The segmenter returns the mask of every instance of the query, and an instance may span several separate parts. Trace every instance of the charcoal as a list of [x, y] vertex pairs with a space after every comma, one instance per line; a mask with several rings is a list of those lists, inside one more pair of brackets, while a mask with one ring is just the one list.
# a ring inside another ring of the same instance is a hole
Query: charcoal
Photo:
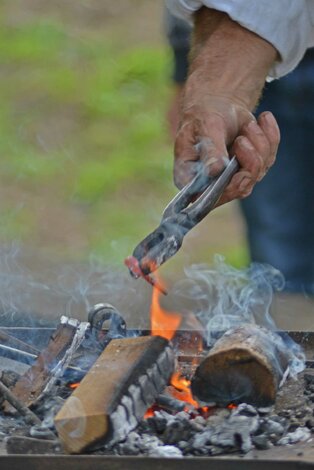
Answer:
[[237, 414], [250, 417], [251, 416], [255, 416], [258, 414], [256, 408], [251, 405], [245, 403], [241, 403], [236, 409], [234, 413], [234, 415], [238, 415]]
[[261, 435], [253, 436], [252, 438], [252, 442], [257, 449], [261, 450], [265, 450], [270, 448], [271, 447], [271, 443], [268, 438], [266, 434], [259, 434]]
[[314, 433], [314, 419], [312, 418], [311, 418], [307, 420], [305, 424], [307, 428], [310, 428], [308, 429], [312, 430], [312, 428]]
[[185, 421], [185, 422], [190, 420], [190, 415], [186, 411], [182, 411], [176, 414], [176, 419]]
[[207, 419], [207, 424], [210, 425], [215, 426], [219, 426], [224, 420], [230, 416], [231, 412], [230, 410], [221, 408], [223, 409], [218, 409], [216, 413], [212, 415], [210, 415]]
[[166, 393], [159, 395], [156, 400], [156, 404], [160, 407], [172, 413], [177, 412], [183, 411], [186, 405], [186, 403], [177, 399], [172, 397]]
[[278, 412], [278, 416], [286, 418], [290, 418], [291, 416], [291, 412], [292, 414], [291, 410], [282, 410]]
[[197, 424], [203, 427], [206, 425], [206, 421], [204, 417], [202, 416], [197, 416], [193, 421], [193, 423]]
[[[212, 456], [216, 456], [221, 455], [225, 453], [225, 449], [222, 448], [217, 446], [209, 446], [210, 455]], [[230, 450], [233, 451], [233, 449]]]
[[154, 417], [149, 418], [148, 417], [147, 422], [150, 428], [158, 433], [162, 433], [166, 430], [167, 426], [167, 422], [166, 418], [162, 417], [158, 417], [154, 416]]
[[[192, 429], [193, 429], [194, 432], [202, 432], [204, 430], [205, 426], [204, 424], [201, 424], [194, 419], [194, 420], [191, 420], [191, 424], [190, 424]], [[206, 421], [205, 422], [206, 424]]]
[[172, 458], [182, 458], [183, 456], [181, 450], [177, 447], [169, 445], [165, 445], [163, 446], [154, 448], [148, 451], [148, 456], [151, 457]]
[[283, 445], [290, 444], [294, 444], [298, 442], [303, 442], [307, 440], [311, 437], [311, 433], [309, 429], [307, 427], [303, 428], [304, 427], [299, 427], [293, 432], [289, 433], [278, 441], [278, 444]]
[[271, 419], [268, 419], [265, 423], [264, 430], [265, 428], [265, 433], [269, 435], [273, 434], [273, 435], [281, 437], [284, 432], [284, 427], [279, 423]]
[[305, 407], [304, 409], [298, 410], [295, 414], [296, 418], [303, 418], [305, 417], [307, 413], [307, 409]]
[[130, 444], [119, 444], [118, 449], [119, 449], [118, 453], [120, 454], [118, 455], [131, 455], [135, 456], [139, 454], [139, 450], [138, 447], [133, 446]]
[[212, 429], [208, 429], [201, 433], [199, 433], [194, 435], [192, 439], [192, 447], [195, 449], [197, 449], [207, 445], [207, 444], [211, 444]]
[[288, 432], [292, 432], [297, 431], [295, 430], [299, 428], [299, 423], [297, 422], [290, 422], [287, 430]]
[[177, 443], [181, 440], [187, 440], [189, 436], [190, 432], [190, 427], [188, 421], [181, 420], [179, 421], [174, 421], [167, 426], [162, 436], [162, 440], [167, 444], [173, 444]]
[[50, 440], [54, 437], [55, 437], [50, 429], [44, 426], [40, 425], [34, 425], [30, 428], [29, 432], [30, 436], [35, 438], [46, 439], [50, 439]]
[[272, 406], [267, 406], [269, 407], [258, 407], [257, 410], [259, 414], [259, 415], [263, 416], [268, 414], [269, 413], [270, 413], [273, 408]]
[[310, 369], [307, 369], [304, 374], [304, 378], [306, 385], [312, 384], [313, 386], [314, 384], [314, 371]]
[[189, 443], [186, 441], [179, 441], [177, 445], [179, 449], [183, 451], [184, 450], [188, 448], [189, 447]]

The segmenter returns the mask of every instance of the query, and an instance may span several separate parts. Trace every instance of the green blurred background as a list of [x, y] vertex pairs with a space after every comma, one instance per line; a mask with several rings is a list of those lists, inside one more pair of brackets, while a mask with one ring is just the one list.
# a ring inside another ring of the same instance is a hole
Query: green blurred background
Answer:
[[[32, 260], [43, 255], [57, 262], [83, 262], [92, 255], [103, 262], [121, 264], [124, 258], [144, 236], [158, 224], [163, 207], [176, 192], [172, 182], [172, 146], [165, 117], [171, 98], [171, 55], [163, 34], [163, 2], [151, 0], [3, 0], [0, 5], [0, 193], [0, 243], [16, 240], [33, 253]], [[194, 262], [210, 262], [214, 253], [222, 253], [234, 265], [244, 265], [247, 259], [240, 218], [235, 205], [229, 205], [218, 210], [190, 234], [180, 255], [168, 265], [167, 274], [180, 271], [184, 265]]]

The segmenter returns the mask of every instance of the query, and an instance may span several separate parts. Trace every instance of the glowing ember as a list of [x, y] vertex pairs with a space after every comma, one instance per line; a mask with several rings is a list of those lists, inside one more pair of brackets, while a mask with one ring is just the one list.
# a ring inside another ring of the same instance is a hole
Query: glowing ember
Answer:
[[154, 416], [154, 411], [155, 413], [156, 409], [153, 405], [152, 407], [148, 408], [144, 415], [144, 419], [146, 419]]
[[[173, 312], [168, 312], [161, 308], [160, 303], [159, 304], [160, 293], [156, 287], [154, 286], [152, 295], [151, 316], [151, 335], [158, 335], [170, 340], [172, 339], [181, 322], [182, 316], [181, 314]], [[161, 284], [159, 279], [158, 281], [160, 285]]]
[[68, 384], [68, 387], [72, 389], [75, 389], [79, 386], [80, 382], [78, 382], [74, 383]]
[[228, 406], [227, 404], [227, 408], [231, 410], [234, 409], [238, 408], [236, 407], [238, 406], [232, 403], [231, 402]]

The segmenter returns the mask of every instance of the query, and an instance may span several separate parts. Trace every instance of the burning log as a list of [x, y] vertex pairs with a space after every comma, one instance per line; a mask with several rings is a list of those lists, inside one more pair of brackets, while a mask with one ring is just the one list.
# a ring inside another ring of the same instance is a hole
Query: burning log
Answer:
[[[84, 338], [86, 330], [90, 324], [84, 322], [80, 323], [76, 320], [61, 317], [60, 324], [52, 336], [48, 345], [39, 355], [34, 363], [16, 383], [12, 391], [18, 400], [28, 407], [36, 403], [43, 394], [49, 390], [68, 364], [73, 354]], [[5, 411], [12, 411], [10, 405], [6, 403]]]
[[217, 341], [207, 356], [198, 367], [192, 380], [191, 387], [194, 397], [204, 403], [214, 403], [223, 405], [244, 402], [257, 406], [268, 406], [274, 403], [279, 385], [288, 366], [289, 358], [289, 352], [279, 335], [253, 324], [246, 324], [228, 331]]
[[68, 399], [55, 418], [55, 426], [65, 449], [69, 453], [79, 453], [98, 444], [117, 442], [125, 437], [129, 431], [135, 428], [139, 420], [143, 417], [146, 410], [154, 403], [155, 399], [166, 386], [174, 368], [174, 356], [172, 348], [167, 340], [158, 336], [151, 336], [112, 340], [79, 385]]

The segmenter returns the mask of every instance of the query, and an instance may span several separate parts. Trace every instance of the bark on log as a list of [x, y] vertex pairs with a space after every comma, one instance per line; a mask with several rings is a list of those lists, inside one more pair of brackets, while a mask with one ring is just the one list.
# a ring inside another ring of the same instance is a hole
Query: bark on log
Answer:
[[64, 448], [69, 453], [79, 453], [97, 444], [112, 443], [124, 439], [128, 432], [135, 427], [144, 414], [167, 384], [174, 368], [174, 354], [169, 342], [165, 339], [157, 336], [112, 340], [79, 385], [65, 403], [55, 418], [55, 426]]
[[257, 325], [246, 324], [228, 331], [215, 343], [207, 356], [198, 367], [192, 380], [191, 387], [194, 397], [199, 401], [205, 403], [214, 403], [222, 405], [244, 402], [257, 406], [268, 406], [274, 403], [280, 382], [288, 365], [289, 353], [280, 336]]

